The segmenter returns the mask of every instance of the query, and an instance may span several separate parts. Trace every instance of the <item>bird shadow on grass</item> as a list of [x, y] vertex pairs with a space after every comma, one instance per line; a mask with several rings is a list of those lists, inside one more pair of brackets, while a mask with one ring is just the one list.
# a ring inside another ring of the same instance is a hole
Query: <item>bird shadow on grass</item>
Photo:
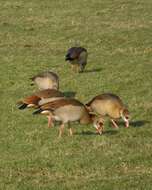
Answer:
[[76, 92], [70, 91], [66, 91], [65, 93], [64, 91], [64, 96], [68, 98], [74, 98], [76, 96]]
[[99, 134], [99, 133], [94, 132], [90, 131], [85, 131], [74, 133], [77, 135], [98, 135], [100, 136], [105, 135], [114, 135], [118, 133], [118, 131], [112, 130], [107, 130], [109, 131], [104, 131], [103, 134], [100, 135]]
[[[130, 121], [129, 125], [133, 127], [142, 127], [146, 124], [150, 123], [150, 121], [144, 120], [138, 120], [136, 121]], [[118, 122], [119, 125], [124, 125], [124, 122]]]
[[99, 72], [103, 69], [101, 68], [96, 68], [98, 69], [86, 70], [82, 73], [90, 73], [95, 72]]
[[83, 131], [81, 132], [77, 132], [74, 134], [79, 135], [99, 135], [97, 133], [90, 131]]
[[106, 130], [108, 131], [104, 131], [103, 134], [104, 135], [115, 135], [120, 131], [116, 130]]
[[150, 123], [150, 121], [144, 120], [139, 120], [135, 121], [131, 121], [130, 123], [130, 126], [137, 127], [142, 127], [146, 124]]

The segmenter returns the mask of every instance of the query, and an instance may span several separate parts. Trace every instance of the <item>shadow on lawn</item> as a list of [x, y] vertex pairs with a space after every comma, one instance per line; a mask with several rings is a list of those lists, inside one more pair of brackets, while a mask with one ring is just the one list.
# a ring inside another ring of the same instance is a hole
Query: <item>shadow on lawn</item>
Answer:
[[120, 131], [118, 130], [106, 130], [108, 131], [104, 131], [103, 134], [104, 135], [115, 135]]
[[84, 73], [88, 73], [95, 72], [99, 72], [103, 69], [102, 68], [98, 68], [96, 69], [88, 70], [84, 70], [83, 74]]
[[[90, 131], [83, 131], [79, 133], [78, 132], [74, 134], [79, 135], [100, 135], [98, 133]], [[118, 133], [118, 131], [116, 130], [107, 130], [109, 131], [104, 131], [102, 135], [99, 136], [106, 135], [114, 135]]]
[[137, 127], [141, 127], [145, 125], [146, 124], [150, 123], [150, 121], [144, 120], [138, 120], [136, 121], [132, 121], [130, 122], [130, 126]]
[[[150, 121], [144, 120], [138, 120], [136, 121], [130, 121], [129, 125], [133, 127], [142, 127], [146, 124], [151, 122]], [[122, 121], [118, 122], [118, 125], [124, 125], [124, 122], [120, 122]]]

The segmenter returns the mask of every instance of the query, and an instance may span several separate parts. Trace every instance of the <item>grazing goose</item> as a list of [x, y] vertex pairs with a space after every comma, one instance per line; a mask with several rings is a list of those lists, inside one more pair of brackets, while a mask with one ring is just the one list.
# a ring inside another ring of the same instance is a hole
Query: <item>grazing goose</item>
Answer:
[[86, 105], [89, 110], [94, 112], [102, 116], [102, 117], [107, 115], [108, 116], [109, 116], [113, 125], [113, 127], [118, 128], [118, 124], [117, 126], [116, 121], [117, 120], [121, 118], [125, 121], [125, 127], [129, 127], [129, 112], [127, 108], [124, 105], [121, 99], [116, 95], [109, 93], [104, 93], [106, 94], [102, 94], [95, 97], [88, 103]]
[[[19, 109], [32, 108], [30, 107], [36, 108], [44, 104], [55, 100], [58, 99], [64, 98], [64, 94], [61, 92], [57, 90], [53, 89], [45, 89], [47, 90], [42, 90], [35, 93], [30, 96], [28, 96], [22, 100], [18, 102], [19, 108]], [[48, 127], [51, 127], [52, 125], [52, 121], [51, 117], [48, 116]]]
[[[89, 114], [88, 110], [86, 108], [82, 103], [75, 99], [59, 99], [45, 104], [39, 107], [39, 109], [32, 113], [35, 114], [40, 114], [40, 113], [45, 115], [50, 116], [54, 119], [52, 120], [61, 121], [61, 125], [59, 129], [59, 137], [61, 137], [64, 129], [64, 125], [67, 123], [68, 124], [70, 124], [70, 122], [78, 121], [82, 124], [86, 124], [93, 123], [96, 128], [102, 128], [103, 124], [102, 119], [98, 119], [96, 116]], [[71, 126], [69, 126], [69, 131], [70, 135], [73, 135], [73, 132]], [[99, 130], [101, 131], [103, 130]], [[99, 132], [101, 133], [103, 132]]]
[[38, 86], [39, 90], [51, 89], [55, 89], [58, 90], [59, 88], [59, 78], [56, 73], [50, 71], [47, 71], [40, 73], [37, 75], [36, 75], [30, 79], [34, 82], [31, 85], [35, 84], [34, 83]]
[[87, 63], [87, 58], [88, 54], [86, 49], [82, 47], [74, 47], [70, 48], [67, 52], [66, 57], [65, 55], [65, 60], [70, 62], [72, 67], [76, 69], [77, 69], [77, 72], [80, 68], [80, 72], [83, 72], [85, 67]]

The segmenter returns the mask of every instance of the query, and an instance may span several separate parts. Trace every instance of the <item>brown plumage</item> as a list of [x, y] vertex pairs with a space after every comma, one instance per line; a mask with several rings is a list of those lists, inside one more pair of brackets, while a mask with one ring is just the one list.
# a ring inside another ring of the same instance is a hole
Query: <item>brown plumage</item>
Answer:
[[124, 105], [122, 101], [117, 95], [109, 93], [104, 93], [106, 94], [102, 94], [95, 97], [89, 102], [86, 105], [89, 110], [94, 112], [102, 116], [102, 117], [107, 116], [109, 116], [114, 127], [118, 128], [117, 123], [116, 125], [116, 120], [122, 118], [125, 122], [125, 126], [128, 127], [129, 127], [129, 112], [125, 105]]
[[[74, 121], [78, 121], [82, 124], [94, 123], [94, 125], [102, 125], [102, 123], [98, 119], [93, 116], [91, 116], [86, 108], [82, 103], [75, 99], [59, 99], [45, 104], [39, 107], [40, 108], [36, 111], [32, 113], [35, 114], [42, 114], [51, 115], [52, 118], [57, 121], [61, 121], [62, 124], [61, 125], [59, 130], [59, 134], [60, 138], [63, 132], [64, 126], [67, 122], [69, 125], [69, 123]], [[70, 126], [69, 131], [70, 129], [70, 135], [72, 135], [72, 130]]]
[[87, 60], [88, 54], [86, 49], [82, 47], [73, 47], [69, 49], [68, 49], [67, 53], [65, 57], [65, 60], [70, 62], [72, 67], [75, 68], [81, 72], [83, 72], [87, 63]]
[[[45, 104], [45, 103], [53, 101], [57, 99], [64, 98], [64, 94], [61, 92], [57, 90], [53, 89], [45, 89], [47, 90], [42, 90], [37, 92], [30, 96], [26, 97], [22, 100], [18, 102], [19, 108], [19, 109], [23, 109], [31, 107], [36, 108], [40, 106], [41, 105]], [[52, 118], [48, 117], [48, 126], [51, 126], [52, 124], [51, 119]]]
[[33, 85], [34, 83], [38, 86], [39, 90], [51, 89], [55, 89], [58, 90], [59, 88], [59, 78], [57, 74], [53, 72], [49, 71], [45, 71], [45, 72], [40, 73], [31, 78], [31, 80], [34, 82], [30, 85]]

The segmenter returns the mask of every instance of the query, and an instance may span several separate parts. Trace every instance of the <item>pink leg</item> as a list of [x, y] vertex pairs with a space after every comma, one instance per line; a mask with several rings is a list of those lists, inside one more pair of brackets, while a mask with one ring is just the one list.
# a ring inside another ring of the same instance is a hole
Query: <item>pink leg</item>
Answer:
[[125, 127], [128, 128], [129, 126], [129, 121], [127, 121], [129, 120], [125, 121]]
[[50, 114], [48, 117], [47, 115], [48, 121], [48, 126], [50, 129], [53, 125], [52, 118]]
[[111, 121], [113, 125], [111, 125], [115, 128], [119, 128], [115, 121], [112, 119], [111, 120]]
[[72, 128], [69, 128], [69, 135], [72, 136], [73, 136], [73, 132]]
[[64, 124], [61, 124], [60, 128], [59, 129], [59, 136], [57, 137], [61, 138], [64, 130]]

